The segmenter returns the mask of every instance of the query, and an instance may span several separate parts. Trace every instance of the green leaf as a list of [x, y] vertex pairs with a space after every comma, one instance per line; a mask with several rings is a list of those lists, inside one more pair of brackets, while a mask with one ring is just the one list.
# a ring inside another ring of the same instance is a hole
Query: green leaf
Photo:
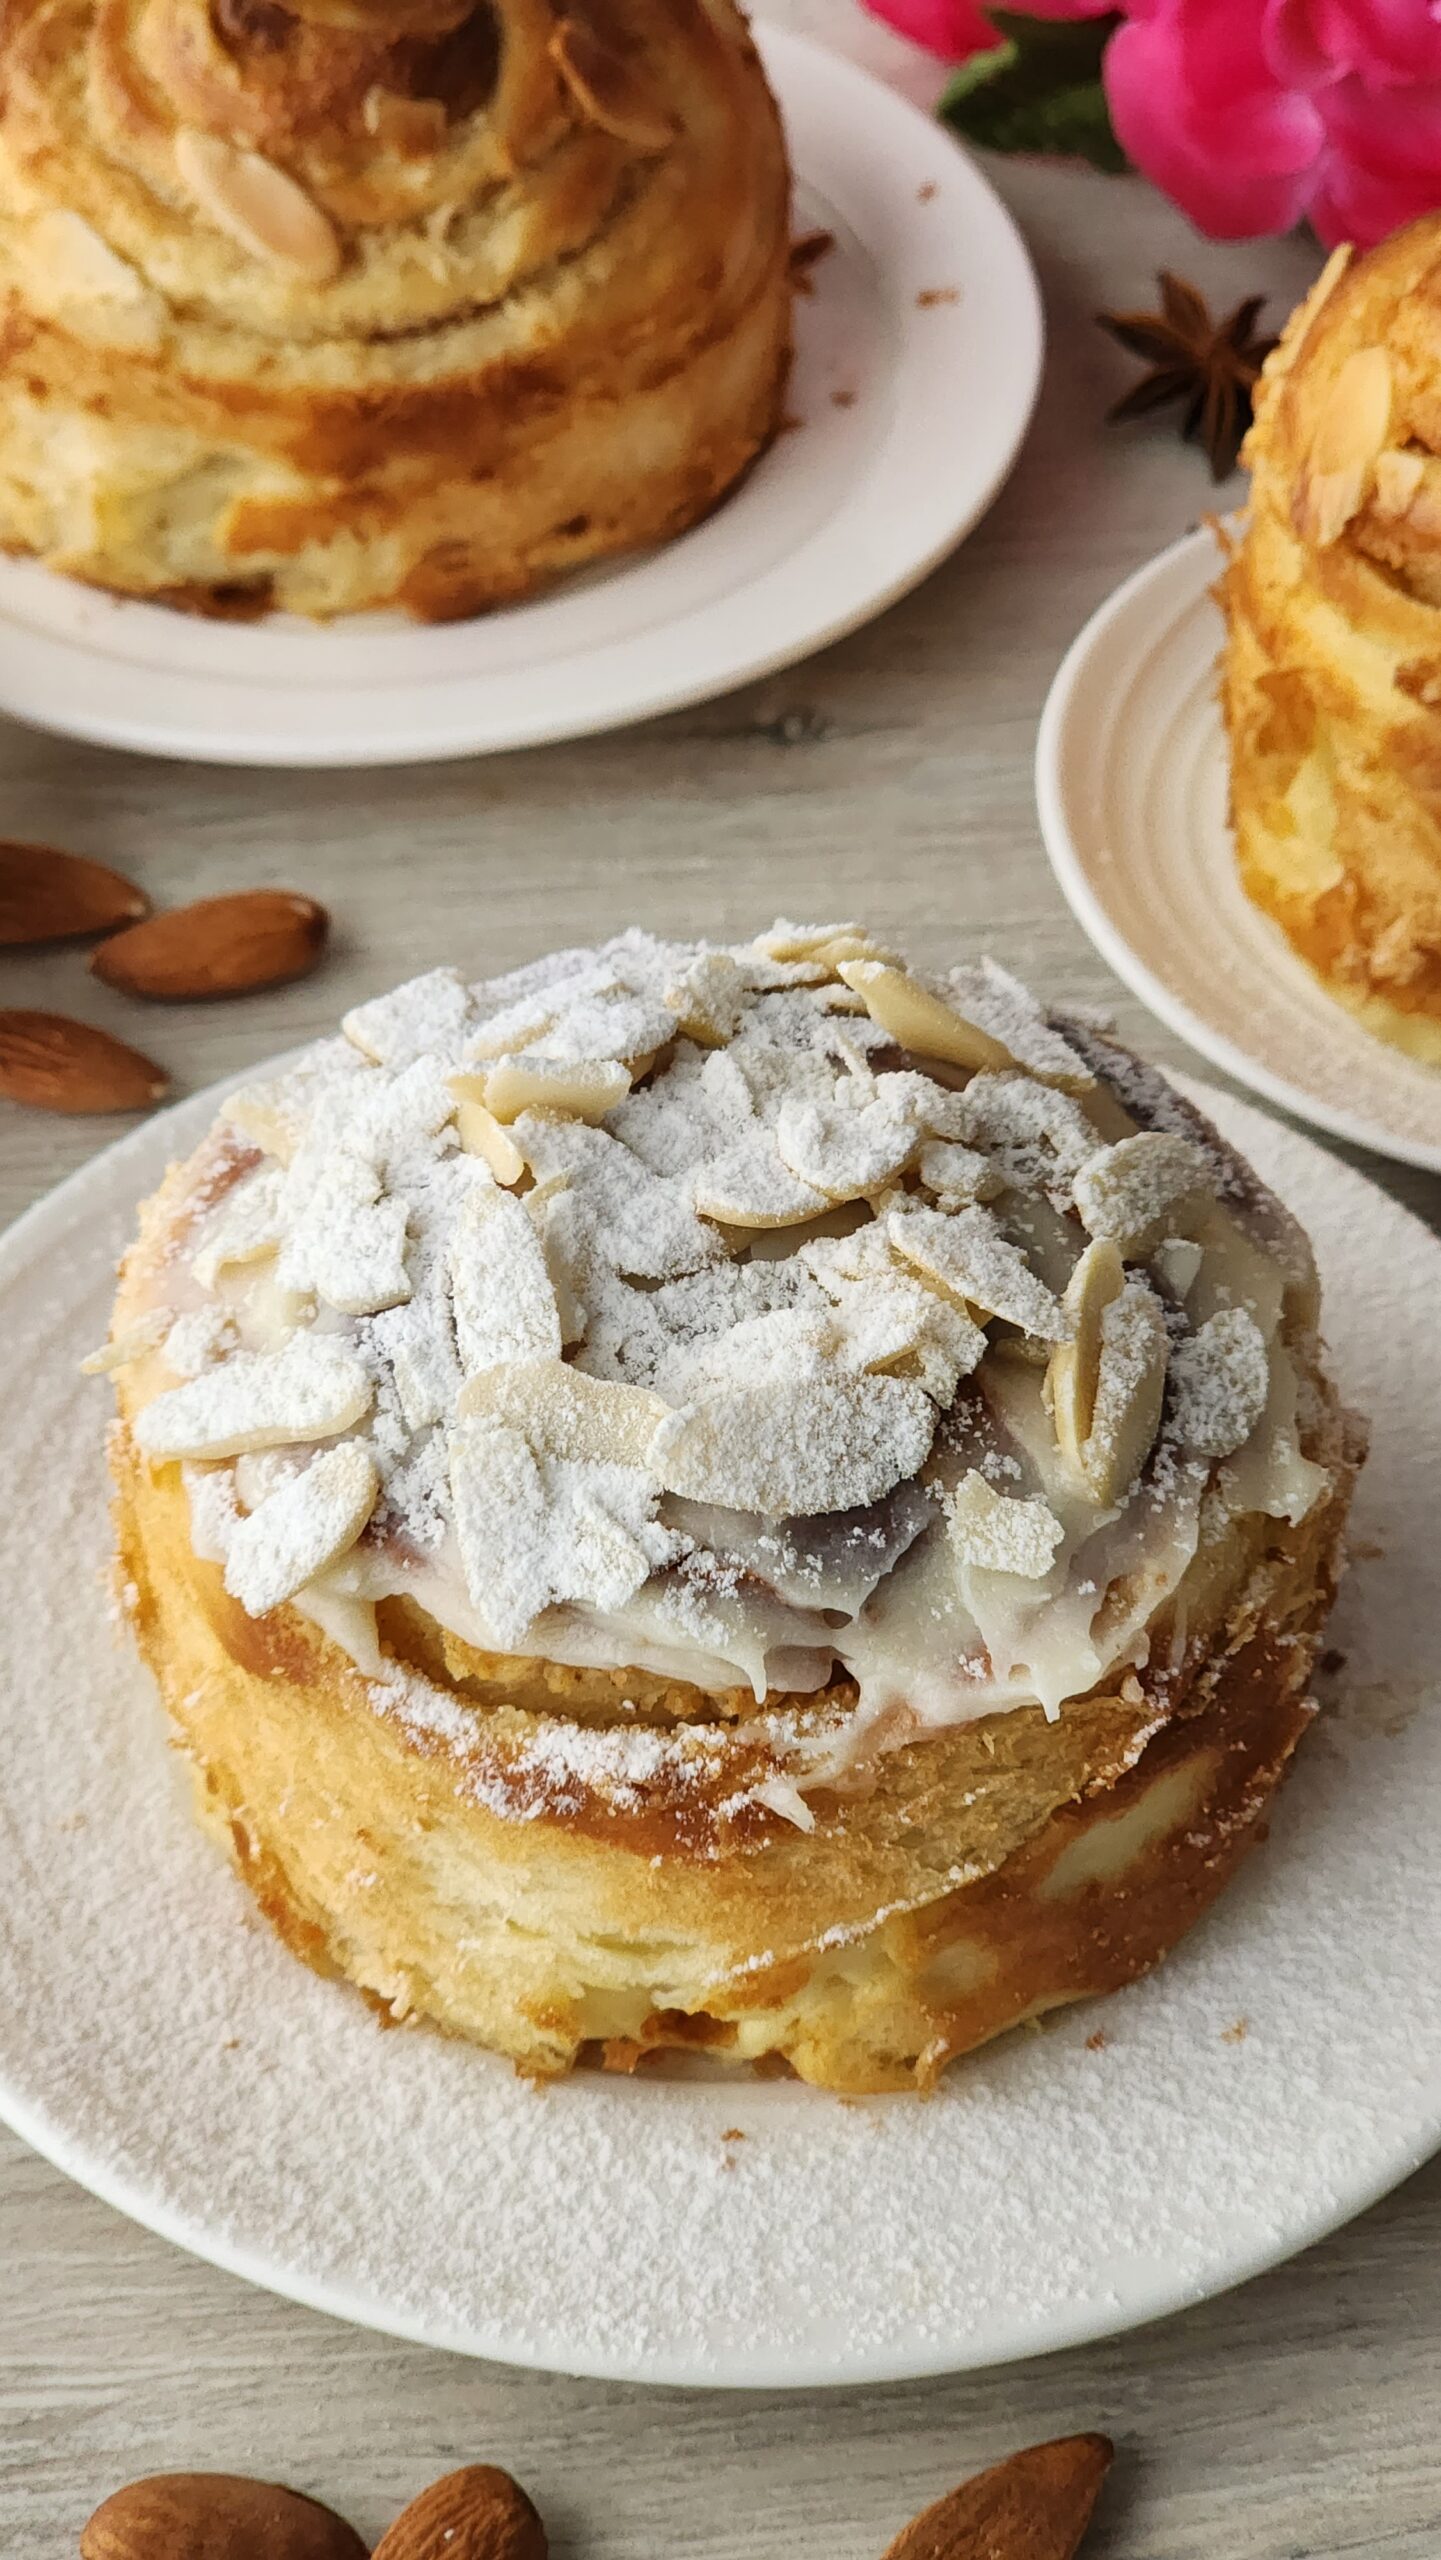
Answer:
[[1114, 15], [1079, 21], [1037, 21], [1010, 11], [988, 11], [1001, 41], [960, 65], [943, 95], [938, 112], [967, 141], [1000, 151], [1078, 157], [1107, 172], [1123, 172], [1129, 165], [1112, 130], [1101, 78], [1101, 59], [1108, 39], [1121, 20]]

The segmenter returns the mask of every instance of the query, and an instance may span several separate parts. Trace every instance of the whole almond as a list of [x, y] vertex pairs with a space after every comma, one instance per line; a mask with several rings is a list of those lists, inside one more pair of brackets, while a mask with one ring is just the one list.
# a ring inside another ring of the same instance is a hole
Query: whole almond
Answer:
[[168, 1090], [169, 1078], [161, 1067], [97, 1027], [56, 1014], [14, 1009], [0, 1011], [0, 1096], [38, 1108], [77, 1114], [131, 1111], [148, 1108]]
[[1112, 2443], [1101, 2435], [1089, 2433], [1032, 2446], [970, 2479], [914, 2519], [888, 2548], [883, 2560], [1074, 2560], [1114, 2454]]
[[102, 864], [46, 846], [0, 840], [0, 946], [16, 946], [112, 931], [146, 915], [148, 900], [132, 882]]
[[541, 2519], [525, 2493], [507, 2472], [488, 2466], [470, 2466], [445, 2475], [404, 2509], [376, 2547], [373, 2560], [546, 2560], [549, 2545]]
[[326, 909], [307, 897], [287, 890], [257, 890], [218, 897], [154, 914], [101, 944], [90, 959], [91, 970], [106, 983], [132, 996], [161, 1001], [219, 998], [253, 992], [301, 978], [318, 964], [330, 926]]
[[173, 2474], [141, 2479], [118, 2491], [95, 2511], [80, 2536], [81, 2560], [365, 2560], [365, 2543], [342, 2518], [320, 2503], [283, 2487], [229, 2475]]

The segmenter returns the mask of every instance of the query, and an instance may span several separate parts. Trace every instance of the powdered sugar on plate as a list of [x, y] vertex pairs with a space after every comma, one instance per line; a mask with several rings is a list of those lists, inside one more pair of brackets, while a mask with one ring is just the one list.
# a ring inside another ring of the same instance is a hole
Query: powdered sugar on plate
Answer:
[[[272, 1939], [214, 1847], [195, 1829], [150, 1691], [109, 1622], [103, 1586], [108, 1536], [99, 1403], [74, 1364], [104, 1328], [113, 1267], [140, 1198], [209, 1121], [214, 1096], [151, 1123], [55, 1195], [0, 1244], [0, 1309], [26, 1397], [7, 1406], [0, 1449], [0, 1751], [0, 2113], [74, 2176], [182, 2245], [286, 2294], [395, 2332], [491, 2357], [624, 2378], [747, 2385], [850, 2381], [994, 2362], [1094, 2337], [1212, 2292], [1316, 2238], [1401, 2178], [1441, 2141], [1441, 1974], [1416, 1958], [1441, 1932], [1433, 1808], [1441, 1796], [1440, 1636], [1429, 1477], [1441, 1419], [1441, 1350], [1433, 1326], [1441, 1247], [1361, 1178], [1256, 1112], [1215, 1094], [1205, 1104], [1315, 1232], [1327, 1291], [1328, 1329], [1344, 1388], [1375, 1422], [1354, 1525], [1359, 1553], [1333, 1626], [1347, 1665], [1282, 1799], [1271, 1837], [1212, 1916], [1148, 1983], [965, 2061], [929, 2103], [901, 2097], [848, 2106], [791, 2084], [582, 2077], [537, 2093], [498, 2062], [424, 2031], [383, 2034], [354, 1993], [315, 1979]], [[636, 1732], [637, 1782], [657, 1738]]]

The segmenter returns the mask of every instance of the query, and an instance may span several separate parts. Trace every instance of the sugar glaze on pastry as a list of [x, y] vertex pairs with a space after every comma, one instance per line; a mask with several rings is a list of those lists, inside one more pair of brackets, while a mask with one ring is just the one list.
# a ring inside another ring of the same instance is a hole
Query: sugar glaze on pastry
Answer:
[[[275, 1083], [245, 1089], [149, 1206], [123, 1274], [114, 1335], [122, 1561], [139, 1636], [201, 1771], [202, 1799], [287, 1934], [400, 2011], [432, 2015], [541, 2069], [701, 2040], [845, 2087], [903, 2084], [1036, 2006], [1126, 1977], [1179, 1933], [1240, 1851], [1299, 1732], [1356, 1449], [1317, 1357], [1315, 1272], [1300, 1232], [1191, 1109], [1094, 1026], [1049, 1016], [989, 961], [926, 978], [855, 926], [779, 926], [746, 946], [663, 944], [635, 932], [474, 986], [444, 969], [369, 1003]], [[1159, 1786], [1173, 1877], [1120, 1875], [1105, 1926], [1020, 1923], [956, 1996], [973, 1892], [1089, 1834], [1086, 1806], [1118, 1823], [1155, 1756], [1132, 1819], [1142, 1860], [1160, 1855], [1143, 1807]], [[384, 1863], [358, 1851], [384, 1833], [409, 1881], [387, 1918]], [[297, 1759], [310, 1756], [321, 1795], [293, 1828]], [[886, 1988], [828, 1960], [864, 1945]]]
[[285, 609], [321, 618], [383, 605], [442, 620], [516, 598], [565, 569], [678, 533], [716, 503], [776, 429], [789, 350], [788, 175], [776, 111], [738, 8], [720, 0], [188, 0], [12, 0], [0, 29], [0, 278], [7, 360], [0, 395], [0, 543], [97, 585], [211, 612]]

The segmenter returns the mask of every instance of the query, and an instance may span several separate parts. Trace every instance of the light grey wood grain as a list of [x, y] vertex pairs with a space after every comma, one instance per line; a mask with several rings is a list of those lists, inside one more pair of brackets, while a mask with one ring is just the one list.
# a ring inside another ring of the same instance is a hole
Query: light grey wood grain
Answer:
[[[1160, 431], [1103, 432], [1100, 416], [1130, 370], [1091, 323], [1096, 304], [1144, 301], [1158, 263], [1175, 263], [1221, 300], [1264, 285], [1287, 307], [1317, 263], [1302, 243], [1209, 247], [1139, 184], [1010, 164], [995, 173], [1029, 235], [1045, 287], [1051, 350], [1039, 415], [1014, 478], [974, 538], [922, 590], [869, 629], [793, 673], [635, 733], [493, 761], [352, 776], [269, 776], [127, 759], [0, 727], [0, 828], [113, 858], [167, 901], [264, 880], [310, 890], [334, 909], [336, 942], [324, 972], [301, 987], [231, 1006], [139, 1009], [93, 985], [73, 953], [9, 958], [0, 967], [0, 1001], [80, 1010], [150, 1047], [189, 1089], [324, 1027], [354, 995], [444, 958], [492, 969], [630, 917], [663, 930], [738, 932], [775, 913], [863, 913], [926, 948], [983, 942], [1049, 990], [1107, 1003], [1144, 1047], [1196, 1066], [1117, 986], [1063, 910], [1038, 843], [1030, 781], [1035, 721], [1054, 667], [1078, 624], [1118, 579], [1214, 503], [1202, 463]], [[828, 2396], [690, 2396], [607, 2387], [478, 2366], [356, 2332], [256, 2293], [138, 2231], [0, 2135], [0, 2550], [39, 2560], [68, 2553], [98, 2497], [144, 2468], [250, 2468], [330, 2497], [372, 2532], [437, 2471], [468, 2458], [499, 2459], [526, 2479], [549, 2517], [557, 2560], [871, 2560], [909, 2514], [968, 2470], [1049, 2432], [1100, 2425], [1123, 2447], [1093, 2546], [1097, 2560], [1434, 2560], [1441, 2543], [1441, 2462], [1433, 2406], [1440, 2337], [1441, 2163], [1306, 2259], [1152, 2332], [993, 2375]], [[0, 1215], [13, 1215], [114, 1131], [0, 1110]], [[1441, 1184], [1370, 1162], [1375, 1178], [1436, 1222]], [[843, 16], [836, 0], [794, 0], [797, 17]]]

